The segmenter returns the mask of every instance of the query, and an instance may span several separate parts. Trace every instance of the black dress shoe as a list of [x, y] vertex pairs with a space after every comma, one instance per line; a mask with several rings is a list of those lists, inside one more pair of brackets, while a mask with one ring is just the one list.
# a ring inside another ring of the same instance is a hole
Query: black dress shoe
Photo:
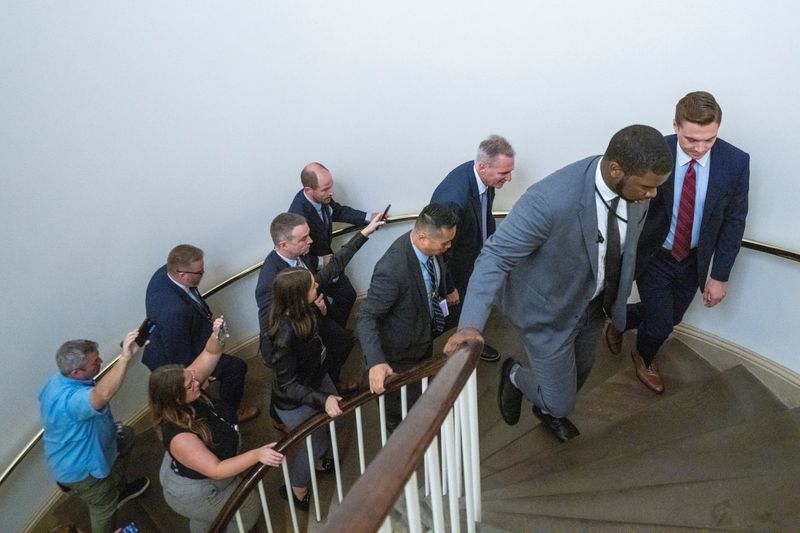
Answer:
[[510, 381], [510, 374], [511, 370], [516, 363], [513, 358], [506, 358], [501, 366], [500, 371], [497, 396], [498, 405], [501, 415], [506, 423], [510, 425], [514, 425], [518, 423], [520, 416], [522, 396], [521, 391]]
[[579, 435], [580, 433], [576, 426], [566, 417], [561, 418], [557, 418], [543, 412], [534, 404], [532, 408], [534, 414], [542, 423], [546, 427], [562, 442], [565, 442]]
[[310, 492], [307, 492], [302, 500], [298, 499], [295, 495], [293, 490], [287, 490], [287, 486], [283, 485], [279, 487], [279, 494], [282, 499], [288, 501], [288, 493], [291, 492], [292, 497], [294, 501], [295, 509], [303, 511], [308, 512], [310, 504]]
[[497, 362], [500, 358], [500, 354], [495, 348], [485, 343], [483, 349], [480, 355], [480, 359], [484, 361], [491, 362]]

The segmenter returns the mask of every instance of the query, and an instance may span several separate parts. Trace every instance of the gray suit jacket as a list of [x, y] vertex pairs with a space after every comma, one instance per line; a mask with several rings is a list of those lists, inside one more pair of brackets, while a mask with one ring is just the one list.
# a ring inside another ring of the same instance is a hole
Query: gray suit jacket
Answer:
[[[428, 296], [418, 259], [414, 252], [410, 238], [410, 231], [399, 236], [376, 264], [367, 296], [361, 305], [357, 325], [357, 332], [362, 348], [367, 368], [382, 363], [388, 363], [396, 371], [405, 371], [432, 356], [431, 315], [428, 306]], [[440, 269], [439, 294], [444, 295], [445, 267], [440, 256], [436, 256]]]
[[[458, 328], [472, 327], [483, 330], [493, 302], [520, 331], [537, 336], [537, 349], [545, 353], [554, 353], [576, 327], [595, 290], [598, 264], [597, 223], [594, 183], [596, 168], [601, 156], [594, 156], [564, 167], [529, 188], [516, 203], [497, 231], [485, 244], [474, 268]], [[628, 203], [628, 220], [618, 293], [612, 311], [614, 325], [623, 331], [626, 317], [626, 302], [631, 290], [635, 266], [637, 241], [646, 217], [648, 202]]]

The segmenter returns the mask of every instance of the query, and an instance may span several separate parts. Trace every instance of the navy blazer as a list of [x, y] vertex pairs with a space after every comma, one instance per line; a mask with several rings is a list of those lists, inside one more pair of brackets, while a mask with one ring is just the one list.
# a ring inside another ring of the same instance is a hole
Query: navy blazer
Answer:
[[[322, 256], [334, 253], [331, 248], [332, 234], [332, 227], [325, 227], [317, 211], [304, 195], [302, 188], [296, 195], [291, 204], [288, 211], [305, 217], [309, 226], [311, 237], [313, 241], [309, 253], [316, 256]], [[343, 222], [358, 226], [366, 224], [366, 212], [354, 209], [331, 200], [326, 206], [333, 222]]]
[[[327, 265], [321, 269], [317, 268], [318, 262], [317, 257], [310, 255], [301, 256], [300, 259], [306, 267], [314, 274], [321, 291], [324, 293], [326, 287], [343, 272], [346, 266], [355, 254], [368, 239], [358, 231], [347, 243], [340, 248]], [[273, 249], [265, 259], [260, 271], [255, 292], [255, 296], [259, 311], [259, 324], [263, 333], [268, 329], [269, 314], [271, 307], [273, 283], [275, 278], [279, 272], [290, 267], [285, 260]]]
[[[749, 170], [749, 155], [741, 150], [721, 139], [717, 139], [711, 150], [709, 181], [704, 206], [697, 249], [698, 284], [702, 292], [711, 267], [710, 277], [718, 281], [727, 282], [741, 245], [748, 208]], [[648, 215], [639, 243], [636, 276], [642, 275], [654, 255], [663, 245], [668, 234], [671, 220], [674, 195], [674, 168], [667, 181], [659, 187], [657, 197], [651, 200]], [[675, 157], [677, 153], [677, 135], [664, 137]]]
[[[432, 356], [431, 315], [428, 304], [428, 296], [420, 265], [411, 243], [409, 231], [396, 239], [376, 265], [367, 295], [360, 308], [357, 324], [357, 331], [368, 368], [381, 363], [389, 363], [395, 371], [403, 371]], [[445, 264], [438, 255], [436, 259], [440, 267], [439, 294], [444, 295]]]
[[[483, 246], [481, 204], [474, 169], [475, 161], [468, 161], [453, 169], [436, 188], [430, 201], [446, 205], [455, 211], [459, 216], [456, 234], [451, 247], [444, 257], [452, 284], [448, 282], [448, 293], [453, 287], [458, 289], [460, 297], [464, 298], [468, 282], [473, 270], [474, 264]], [[494, 187], [487, 187], [487, 237], [495, 233], [495, 220], [491, 214], [495, 191]]]
[[146, 293], [146, 312], [148, 317], [155, 322], [156, 328], [149, 338], [150, 342], [145, 346], [142, 361], [152, 370], [167, 364], [182, 364], [188, 366], [203, 350], [212, 331], [212, 315], [207, 305], [198, 303], [168, 277], [165, 264], [154, 273], [148, 285]]

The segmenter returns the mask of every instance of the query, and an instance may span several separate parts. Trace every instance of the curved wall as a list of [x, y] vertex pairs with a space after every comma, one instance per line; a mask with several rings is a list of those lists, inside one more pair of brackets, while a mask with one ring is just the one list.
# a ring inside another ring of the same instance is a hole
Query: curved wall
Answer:
[[[675, 100], [690, 90], [707, 89], [716, 95], [725, 112], [722, 136], [752, 153], [751, 211], [746, 236], [799, 250], [796, 202], [800, 185], [791, 172], [797, 137], [798, 42], [791, 3], [715, 2], [429, 2], [375, 3], [353, 2], [93, 2], [18, 2], [5, 6], [0, 25], [0, 148], [2, 256], [0, 263], [3, 353], [0, 466], [4, 467], [39, 428], [36, 391], [54, 369], [53, 352], [64, 339], [82, 337], [96, 338], [109, 360], [120, 338], [143, 318], [145, 284], [175, 243], [192, 242], [207, 250], [206, 288], [262, 258], [270, 247], [266, 226], [297, 191], [299, 169], [310, 160], [321, 160], [335, 173], [338, 200], [376, 210], [391, 202], [395, 213], [413, 212], [426, 203], [434, 186], [449, 169], [472, 157], [478, 141], [491, 132], [507, 135], [519, 153], [515, 178], [498, 196], [496, 209], [507, 209], [528, 185], [576, 158], [602, 152], [612, 132], [633, 122], [651, 124], [668, 134]], [[795, 264], [744, 251], [734, 273], [730, 298], [714, 311], [692, 308], [688, 321], [799, 371], [797, 320], [793, 305], [800, 281]], [[0, 530], [20, 530], [54, 490], [38, 452], [0, 488]], [[214, 299], [211, 305], [233, 317], [233, 334], [241, 340], [256, 329], [251, 281]], [[142, 408], [146, 370], [137, 366], [113, 406], [117, 417], [127, 419]], [[359, 290], [367, 287], [370, 264], [387, 243], [380, 242], [362, 252], [354, 273]]]

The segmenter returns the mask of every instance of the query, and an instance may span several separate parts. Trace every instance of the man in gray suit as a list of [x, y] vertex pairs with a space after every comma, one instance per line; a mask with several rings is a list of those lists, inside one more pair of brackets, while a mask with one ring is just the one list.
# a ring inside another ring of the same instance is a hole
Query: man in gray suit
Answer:
[[529, 366], [522, 366], [509, 357], [502, 365], [498, 393], [498, 402], [504, 420], [512, 425], [519, 421], [522, 395], [532, 402], [534, 414], [563, 442], [578, 435], [578, 429], [566, 418], [574, 406], [576, 394], [588, 375], [594, 361], [596, 342], [608, 315], [619, 328], [624, 328], [627, 301], [633, 280], [637, 241], [645, 219], [649, 201], [672, 171], [673, 157], [661, 134], [649, 126], [633, 125], [623, 129], [613, 136], [604, 155], [586, 158], [561, 169], [531, 186], [516, 203], [506, 220], [485, 244], [475, 265], [457, 331], [448, 341], [444, 351], [450, 354], [466, 339], [482, 340], [481, 334], [493, 303], [518, 330], [523, 340]]
[[[445, 266], [441, 256], [449, 248], [455, 236], [458, 218], [454, 211], [442, 204], [430, 204], [421, 211], [412, 230], [399, 236], [376, 264], [367, 296], [360, 308], [357, 330], [369, 375], [370, 390], [375, 393], [383, 393], [385, 378], [396, 372], [403, 372], [432, 357], [432, 340], [444, 330], [445, 317], [448, 313], [445, 284]], [[400, 402], [397, 392], [386, 395], [387, 424], [391, 431], [400, 421]], [[419, 394], [419, 387], [409, 387], [409, 406]]]

